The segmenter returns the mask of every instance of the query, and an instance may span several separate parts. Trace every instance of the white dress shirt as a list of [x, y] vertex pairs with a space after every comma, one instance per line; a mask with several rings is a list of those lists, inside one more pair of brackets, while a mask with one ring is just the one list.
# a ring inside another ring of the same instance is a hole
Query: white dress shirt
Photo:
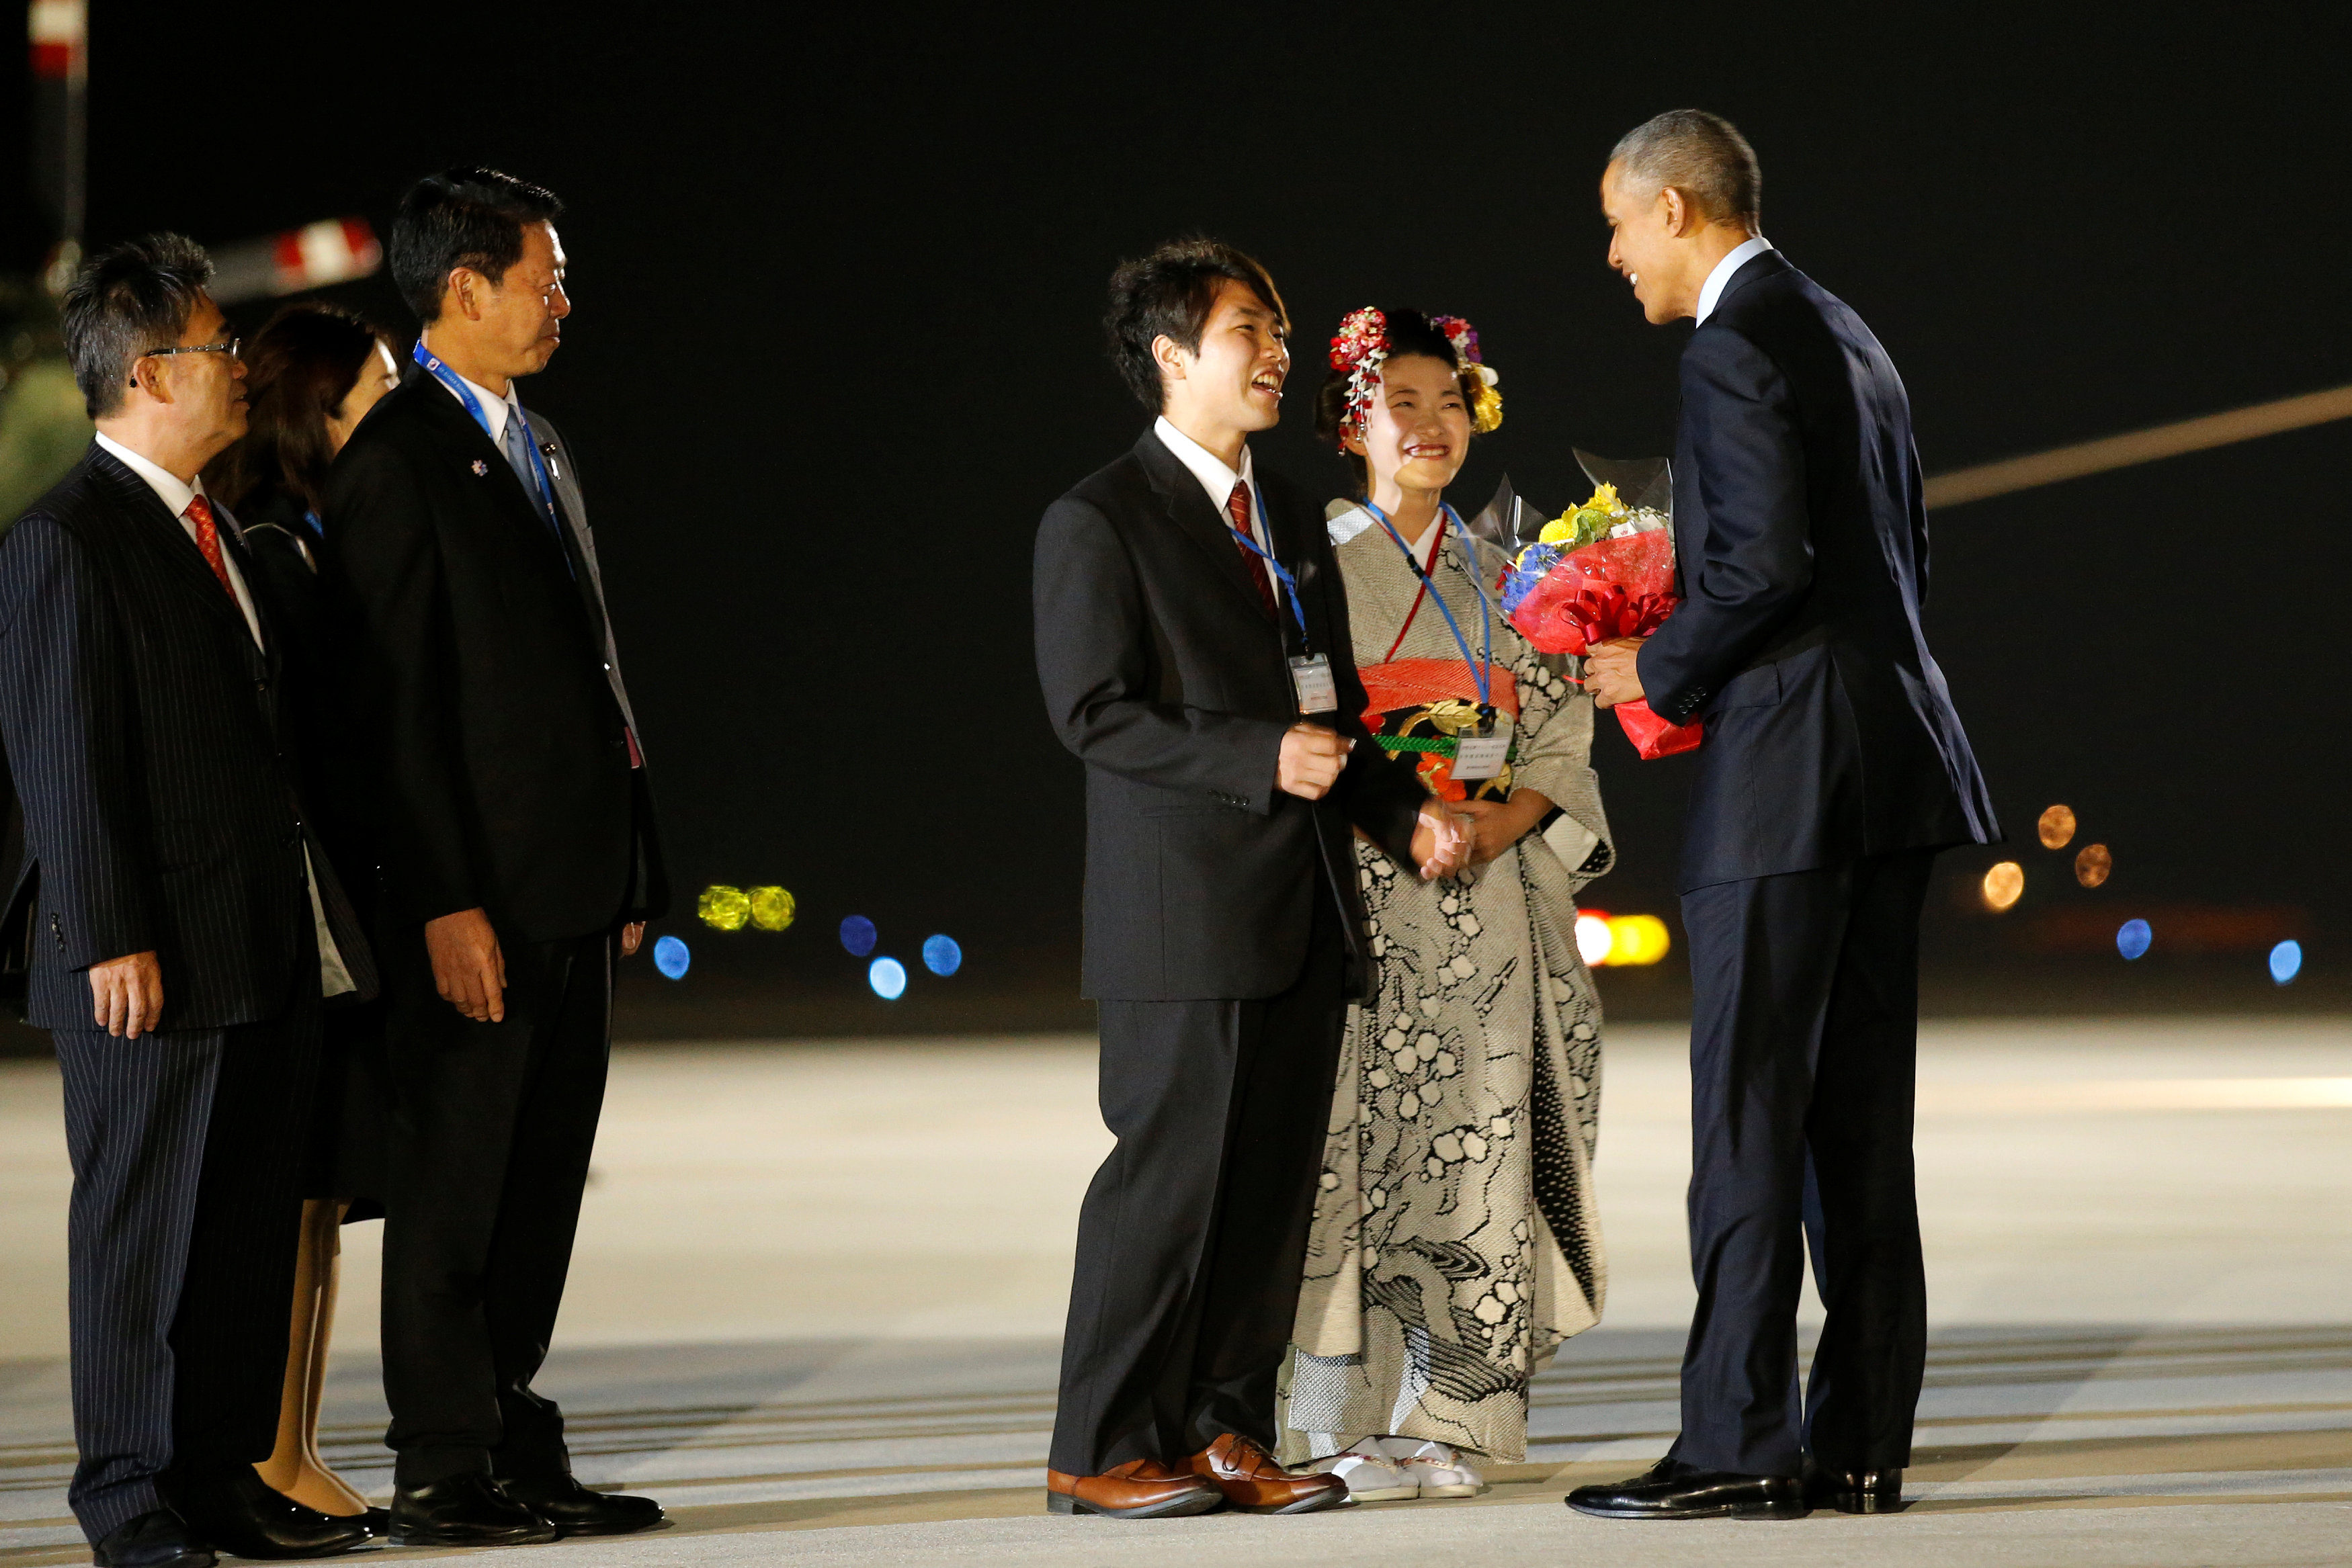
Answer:
[[[178, 520], [193, 543], [197, 538], [197, 526], [186, 512], [194, 498], [205, 495], [201, 475], [192, 486], [142, 455], [100, 433], [96, 443], [144, 480]], [[264, 643], [251, 595], [235, 559], [223, 550], [223, 561], [234, 596], [257, 647]], [[220, 507], [213, 507], [217, 527], [227, 528], [230, 522]]]
[[[191, 486], [165, 469], [101, 433], [96, 443], [143, 480], [178, 520], [193, 543], [197, 539], [196, 523], [185, 514], [193, 499], [205, 494], [201, 475]], [[312, 909], [320, 959], [322, 998], [357, 990], [341, 959], [331, 932], [317, 887], [317, 881], [307, 841], [304, 846], [306, 880]], [[234, 557], [224, 549], [221, 559], [234, 597], [257, 648], [266, 646], [252, 598]], [[233, 518], [206, 497], [207, 505], [214, 510], [216, 529], [233, 527]]]
[[1703, 324], [1712, 313], [1733, 276], [1750, 259], [1774, 248], [1769, 241], [1759, 235], [1748, 239], [1726, 255], [1716, 266], [1704, 282], [1696, 310], [1696, 322]]
[[[510, 414], [520, 407], [511, 379], [508, 394], [500, 396], [460, 375], [450, 367], [450, 373], [473, 393], [487, 423], [488, 439], [503, 452], [503, 433]], [[445, 382], [440, 382], [446, 392], [463, 405], [463, 400]]]
[[1249, 521], [1251, 535], [1262, 548], [1272, 553], [1272, 541], [1267, 538], [1262, 521], [1262, 500], [1254, 478], [1251, 454], [1244, 444], [1238, 475], [1222, 460], [1179, 430], [1164, 415], [1158, 418], [1153, 428], [1160, 440], [1201, 483], [1211, 500], [1214, 514], [1230, 527], [1232, 517], [1227, 507], [1234, 486], [1238, 483], [1248, 487], [1250, 504]]

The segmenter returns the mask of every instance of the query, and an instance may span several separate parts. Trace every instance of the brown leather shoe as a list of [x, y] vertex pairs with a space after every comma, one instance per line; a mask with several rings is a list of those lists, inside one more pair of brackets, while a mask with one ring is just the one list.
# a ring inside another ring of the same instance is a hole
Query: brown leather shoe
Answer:
[[1193, 1473], [1213, 1483], [1229, 1505], [1243, 1511], [1264, 1514], [1304, 1513], [1340, 1506], [1350, 1500], [1344, 1479], [1335, 1475], [1297, 1471], [1285, 1468], [1252, 1440], [1229, 1432], [1191, 1459]]
[[1098, 1475], [1079, 1477], [1048, 1469], [1048, 1510], [1060, 1514], [1090, 1514], [1126, 1519], [1168, 1518], [1203, 1513], [1223, 1504], [1225, 1495], [1214, 1485], [1192, 1473], [1171, 1468], [1157, 1460], [1145, 1458], [1127, 1462]]

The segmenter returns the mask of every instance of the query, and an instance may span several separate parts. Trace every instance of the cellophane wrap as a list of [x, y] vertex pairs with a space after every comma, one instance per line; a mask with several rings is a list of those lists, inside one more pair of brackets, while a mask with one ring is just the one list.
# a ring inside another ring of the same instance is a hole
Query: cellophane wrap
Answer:
[[[1502, 601], [1510, 622], [1538, 652], [1584, 656], [1592, 645], [1621, 638], [1646, 637], [1664, 622], [1675, 608], [1674, 535], [1667, 526], [1637, 527], [1572, 549], [1557, 540], [1529, 545], [1503, 577]], [[1653, 758], [1691, 749], [1701, 742], [1701, 724], [1668, 725], [1643, 701], [1615, 706], [1621, 726], [1642, 758]], [[1614, 495], [1604, 487], [1605, 499], [1614, 507]]]

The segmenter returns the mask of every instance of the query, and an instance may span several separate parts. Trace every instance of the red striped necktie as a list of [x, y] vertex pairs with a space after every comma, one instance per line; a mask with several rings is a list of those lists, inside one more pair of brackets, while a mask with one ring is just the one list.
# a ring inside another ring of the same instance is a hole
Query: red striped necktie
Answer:
[[1265, 612], [1270, 617], [1277, 615], [1277, 607], [1269, 576], [1258, 553], [1246, 540], [1250, 538], [1250, 496], [1246, 484], [1236, 483], [1228, 498], [1227, 507], [1235, 535], [1236, 547], [1241, 552], [1247, 570], [1257, 590]]

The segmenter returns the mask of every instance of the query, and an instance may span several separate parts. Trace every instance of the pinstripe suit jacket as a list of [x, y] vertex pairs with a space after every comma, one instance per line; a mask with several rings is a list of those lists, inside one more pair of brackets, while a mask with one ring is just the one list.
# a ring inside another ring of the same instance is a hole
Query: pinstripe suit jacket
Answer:
[[[183, 528], [141, 478], [97, 445], [0, 540], [0, 730], [25, 811], [25, 860], [8, 908], [31, 924], [27, 1021], [43, 1028], [89, 1028], [92, 1002], [83, 972], [91, 964], [152, 949], [159, 955], [165, 1000], [162, 1029], [199, 1030], [268, 1020], [285, 1009], [312, 918], [303, 864], [307, 843], [333, 937], [363, 995], [375, 991], [373, 958], [324, 852], [311, 837], [278, 712], [278, 653], [262, 649]], [[248, 576], [254, 569], [226, 528], [221, 542]]]

